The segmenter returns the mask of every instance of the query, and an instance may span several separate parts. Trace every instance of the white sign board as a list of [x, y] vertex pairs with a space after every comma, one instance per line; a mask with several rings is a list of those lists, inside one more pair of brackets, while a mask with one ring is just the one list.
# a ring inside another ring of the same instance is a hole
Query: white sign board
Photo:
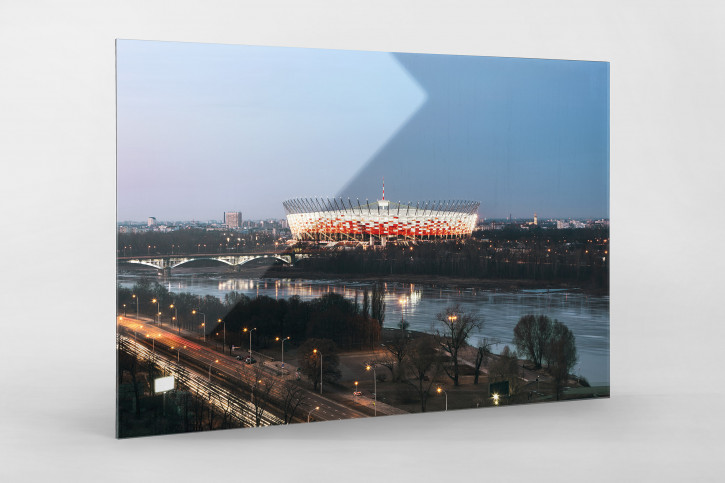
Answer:
[[160, 393], [172, 390], [174, 389], [174, 376], [169, 376], [167, 377], [156, 378], [154, 382], [154, 387], [155, 393]]

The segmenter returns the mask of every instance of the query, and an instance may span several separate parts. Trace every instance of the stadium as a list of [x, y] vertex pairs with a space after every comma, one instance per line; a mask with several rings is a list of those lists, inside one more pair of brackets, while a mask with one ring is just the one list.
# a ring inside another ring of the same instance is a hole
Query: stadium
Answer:
[[388, 242], [413, 242], [431, 240], [443, 240], [461, 238], [470, 236], [476, 224], [479, 202], [458, 200], [452, 201], [431, 201], [408, 203], [392, 202], [384, 199], [384, 194], [383, 199], [362, 204], [358, 200], [354, 202], [340, 198], [329, 199], [307, 198], [288, 200], [283, 203], [294, 240], [324, 243], [384, 245]]

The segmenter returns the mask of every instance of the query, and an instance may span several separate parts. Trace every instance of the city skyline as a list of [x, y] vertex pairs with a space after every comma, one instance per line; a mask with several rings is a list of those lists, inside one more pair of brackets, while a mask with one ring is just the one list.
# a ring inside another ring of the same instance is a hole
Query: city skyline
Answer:
[[479, 219], [531, 217], [593, 219], [609, 218], [609, 64], [594, 62], [347, 51], [314, 49], [129, 41], [120, 40], [118, 50], [118, 220], [143, 220], [152, 215], [161, 220], [217, 220], [227, 208], [242, 211], [247, 219], [284, 218], [282, 200], [299, 197], [380, 199], [384, 177], [387, 200], [398, 201], [469, 199], [481, 202]]

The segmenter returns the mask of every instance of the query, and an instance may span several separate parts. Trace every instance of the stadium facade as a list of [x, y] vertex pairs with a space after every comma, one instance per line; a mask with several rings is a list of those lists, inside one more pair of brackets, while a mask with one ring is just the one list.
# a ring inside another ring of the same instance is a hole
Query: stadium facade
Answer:
[[358, 199], [354, 202], [340, 198], [329, 199], [307, 198], [292, 199], [283, 203], [286, 212], [288, 223], [294, 239], [298, 241], [309, 241], [321, 243], [342, 242], [373, 244], [384, 244], [388, 242], [456, 239], [470, 236], [476, 224], [479, 202], [458, 200], [450, 201], [430, 201], [410, 203], [391, 202], [385, 199], [362, 203]]

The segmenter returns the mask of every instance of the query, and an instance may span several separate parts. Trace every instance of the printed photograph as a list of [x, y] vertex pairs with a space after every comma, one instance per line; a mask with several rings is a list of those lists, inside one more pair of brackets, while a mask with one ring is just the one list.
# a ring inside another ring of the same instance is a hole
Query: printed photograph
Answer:
[[609, 62], [515, 58], [123, 40], [116, 42], [117, 140], [117, 375], [117, 438], [487, 408], [610, 397], [609, 207]]

